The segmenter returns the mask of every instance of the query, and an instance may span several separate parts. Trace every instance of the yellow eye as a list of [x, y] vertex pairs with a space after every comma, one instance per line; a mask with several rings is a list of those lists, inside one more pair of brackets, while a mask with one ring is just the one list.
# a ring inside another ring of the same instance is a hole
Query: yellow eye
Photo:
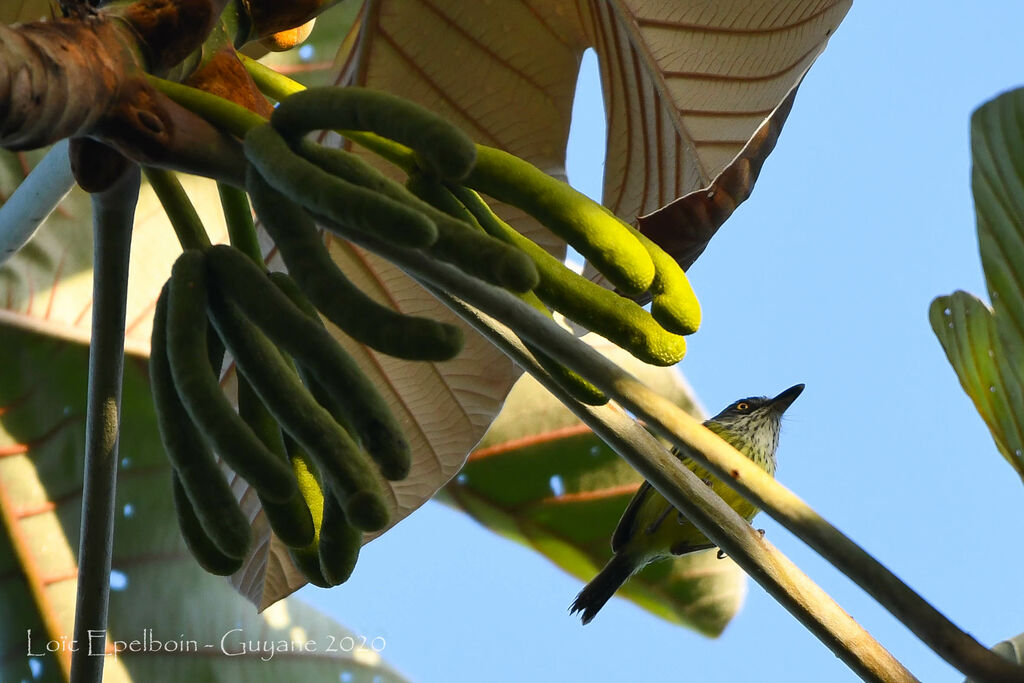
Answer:
[[749, 404], [746, 402], [741, 402], [736, 405], [736, 409], [740, 411], [745, 411], [749, 409]]

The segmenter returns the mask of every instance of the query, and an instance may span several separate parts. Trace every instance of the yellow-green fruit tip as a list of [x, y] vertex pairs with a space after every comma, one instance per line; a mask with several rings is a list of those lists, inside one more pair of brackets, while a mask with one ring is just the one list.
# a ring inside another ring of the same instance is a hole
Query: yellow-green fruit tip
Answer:
[[666, 341], [660, 344], [655, 348], [647, 349], [640, 359], [652, 365], [664, 367], [671, 366], [679, 362], [685, 357], [686, 349], [686, 339], [678, 335], [672, 334]]
[[681, 302], [666, 295], [655, 295], [652, 302], [651, 313], [654, 318], [665, 330], [678, 335], [688, 335], [698, 331], [701, 320], [701, 310], [697, 302]]

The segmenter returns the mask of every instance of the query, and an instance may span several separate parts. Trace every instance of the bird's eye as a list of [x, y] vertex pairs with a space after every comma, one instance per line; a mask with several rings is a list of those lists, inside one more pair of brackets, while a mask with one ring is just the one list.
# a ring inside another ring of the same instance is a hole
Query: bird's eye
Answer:
[[747, 411], [750, 407], [748, 403], [746, 402], [740, 402], [736, 405], [736, 409], [740, 411]]

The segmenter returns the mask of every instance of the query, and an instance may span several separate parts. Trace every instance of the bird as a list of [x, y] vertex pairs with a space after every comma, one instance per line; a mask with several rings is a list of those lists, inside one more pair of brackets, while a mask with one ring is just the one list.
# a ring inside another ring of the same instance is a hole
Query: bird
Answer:
[[[584, 587], [570, 607], [570, 614], [579, 613], [583, 624], [589, 623], [603, 606], [630, 577], [650, 563], [715, 547], [714, 543], [645, 480], [627, 506], [611, 538], [612, 557], [598, 574]], [[703, 424], [772, 476], [776, 469], [776, 458], [782, 415], [803, 391], [805, 384], [797, 384], [773, 397], [749, 397], [735, 401]], [[757, 513], [759, 509], [688, 457], [681, 457], [682, 462], [707, 484], [749, 523]]]

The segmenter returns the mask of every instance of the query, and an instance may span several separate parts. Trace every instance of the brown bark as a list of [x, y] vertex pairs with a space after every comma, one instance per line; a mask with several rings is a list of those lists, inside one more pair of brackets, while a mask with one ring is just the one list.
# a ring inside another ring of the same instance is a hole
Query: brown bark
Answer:
[[147, 64], [161, 68], [171, 66], [202, 44], [225, 0], [143, 0], [110, 12], [0, 28], [0, 148], [25, 149], [41, 147], [67, 137], [94, 138], [133, 161], [213, 177], [237, 185], [242, 184], [244, 163], [239, 142], [154, 90], [145, 79]]
[[43, 146], [67, 137], [84, 135], [97, 125], [118, 98], [127, 76], [126, 66], [131, 64], [131, 44], [126, 41], [125, 30], [102, 16], [24, 24], [12, 29], [0, 24], [0, 145], [9, 149], [29, 149]]

